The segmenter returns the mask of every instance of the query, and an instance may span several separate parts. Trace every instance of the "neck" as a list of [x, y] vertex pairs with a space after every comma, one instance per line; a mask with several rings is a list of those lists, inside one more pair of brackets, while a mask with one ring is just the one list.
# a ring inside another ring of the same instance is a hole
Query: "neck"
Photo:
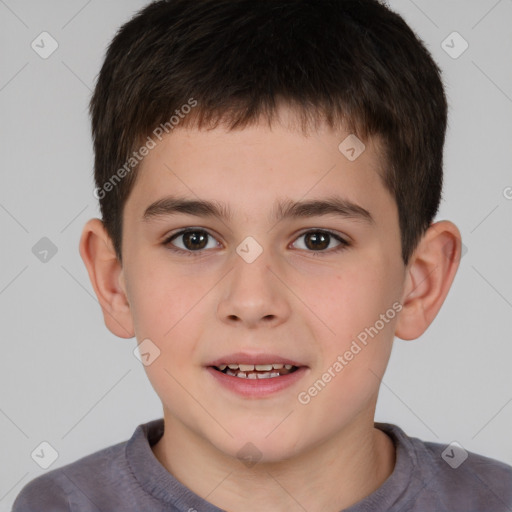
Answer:
[[232, 512], [242, 510], [247, 512], [280, 511], [336, 512], [349, 507], [375, 491], [392, 473], [395, 462], [395, 448], [390, 438], [383, 432], [373, 427], [373, 417], [360, 418], [327, 441], [313, 446], [306, 452], [278, 462], [260, 462], [249, 468], [236, 458], [224, 454], [171, 417], [166, 414], [164, 435], [152, 449], [157, 459], [176, 479], [205, 500], [224, 510]]

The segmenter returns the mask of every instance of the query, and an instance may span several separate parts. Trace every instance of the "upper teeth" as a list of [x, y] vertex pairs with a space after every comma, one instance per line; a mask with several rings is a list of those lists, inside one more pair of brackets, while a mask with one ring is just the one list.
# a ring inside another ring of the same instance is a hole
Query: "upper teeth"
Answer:
[[217, 368], [222, 371], [228, 367], [232, 370], [239, 370], [244, 372], [257, 370], [258, 371], [270, 371], [273, 369], [280, 369], [284, 368], [288, 370], [292, 369], [292, 365], [286, 364], [275, 363], [273, 364], [263, 364], [259, 365], [245, 364], [239, 364], [219, 365]]

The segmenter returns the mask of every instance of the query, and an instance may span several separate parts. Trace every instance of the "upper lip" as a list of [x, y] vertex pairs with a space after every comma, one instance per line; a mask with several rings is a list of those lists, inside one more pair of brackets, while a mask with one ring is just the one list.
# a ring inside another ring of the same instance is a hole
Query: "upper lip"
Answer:
[[220, 357], [209, 363], [205, 366], [216, 366], [234, 364], [248, 364], [259, 365], [275, 363], [282, 364], [286, 364], [298, 367], [305, 366], [299, 362], [288, 358], [273, 354], [264, 353], [256, 354], [250, 354], [242, 352], [238, 352]]

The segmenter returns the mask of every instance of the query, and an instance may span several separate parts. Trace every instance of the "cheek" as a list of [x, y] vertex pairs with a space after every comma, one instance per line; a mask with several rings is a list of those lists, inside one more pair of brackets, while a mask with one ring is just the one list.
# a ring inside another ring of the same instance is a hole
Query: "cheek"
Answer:
[[168, 342], [187, 322], [188, 317], [193, 316], [194, 309], [204, 292], [201, 280], [172, 270], [169, 265], [163, 265], [153, 260], [152, 265], [141, 265], [137, 271], [132, 275], [130, 291], [130, 305], [135, 327], [136, 335], [139, 340], [148, 337], [152, 339], [158, 344]]
[[325, 395], [324, 400], [333, 392], [340, 404], [353, 403], [356, 407], [358, 401], [373, 396], [377, 389], [388, 362], [394, 337], [394, 330], [399, 308], [399, 277], [392, 267], [376, 263], [354, 266], [351, 271], [339, 272], [335, 277], [325, 281], [326, 293], [319, 295], [321, 317], [334, 333], [323, 337], [323, 355], [321, 363], [321, 371], [330, 371], [336, 374], [335, 383]]
[[325, 319], [326, 324], [335, 332], [336, 336], [356, 336], [361, 330], [372, 325], [389, 309], [399, 296], [398, 289], [391, 269], [386, 270], [380, 265], [364, 264], [345, 272], [339, 272], [335, 275], [326, 276], [322, 279], [318, 280], [314, 298], [318, 310]]
[[131, 291], [133, 295], [131, 305], [137, 339], [139, 343], [147, 338], [155, 345], [158, 355], [153, 362], [145, 367], [148, 378], [158, 395], [162, 398], [172, 395], [174, 406], [179, 407], [187, 407], [186, 394], [180, 384], [185, 385], [190, 377], [188, 371], [184, 371], [190, 363], [200, 337], [200, 323], [197, 316], [205, 313], [200, 299], [205, 293], [199, 278], [191, 279], [191, 276], [171, 270], [171, 265], [158, 264], [154, 259], [150, 268], [144, 268], [134, 278], [135, 285]]
[[323, 337], [322, 356], [320, 363], [310, 380], [309, 384], [323, 390], [313, 399], [318, 416], [318, 424], [323, 424], [328, 428], [337, 428], [339, 419], [349, 419], [367, 407], [375, 399], [390, 356], [394, 335], [394, 331], [397, 315], [396, 291], [393, 282], [379, 272], [367, 272], [363, 277], [357, 272], [352, 275], [342, 275], [333, 280], [329, 292], [324, 295], [322, 314], [326, 324], [334, 331], [334, 335], [327, 334]]

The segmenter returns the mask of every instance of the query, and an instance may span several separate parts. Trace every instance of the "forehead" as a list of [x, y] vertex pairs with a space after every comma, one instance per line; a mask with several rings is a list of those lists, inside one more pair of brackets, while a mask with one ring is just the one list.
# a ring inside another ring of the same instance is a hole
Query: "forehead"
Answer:
[[162, 138], [141, 162], [135, 184], [126, 206], [137, 211], [142, 217], [150, 205], [169, 196], [214, 202], [228, 216], [242, 214], [259, 214], [265, 210], [275, 216], [291, 201], [306, 200], [336, 196], [369, 212], [394, 205], [394, 201], [383, 185], [382, 176], [385, 165], [376, 139], [361, 141], [353, 134], [323, 126], [307, 133], [285, 123], [275, 123], [271, 126], [263, 122], [242, 129], [230, 130], [222, 126], [212, 129], [178, 128]]

